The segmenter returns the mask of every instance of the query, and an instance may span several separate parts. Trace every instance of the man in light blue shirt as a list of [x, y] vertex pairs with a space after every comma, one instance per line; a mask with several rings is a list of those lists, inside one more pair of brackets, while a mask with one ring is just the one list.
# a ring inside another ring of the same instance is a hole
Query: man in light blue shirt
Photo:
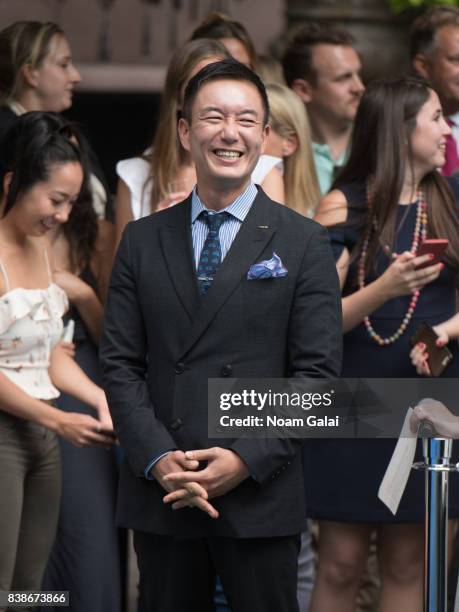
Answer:
[[313, 23], [309, 23], [299, 30], [286, 49], [282, 62], [287, 83], [305, 103], [311, 124], [313, 139], [313, 150], [320, 190], [323, 195], [329, 190], [338, 170], [346, 161], [354, 120], [364, 88], [360, 77], [361, 63], [358, 55], [353, 46], [355, 41], [351, 34], [341, 30], [333, 29]]

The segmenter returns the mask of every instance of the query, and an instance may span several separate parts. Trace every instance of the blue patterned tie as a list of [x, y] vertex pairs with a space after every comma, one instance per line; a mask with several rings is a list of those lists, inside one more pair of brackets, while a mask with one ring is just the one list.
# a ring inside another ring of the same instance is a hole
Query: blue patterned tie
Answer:
[[197, 275], [201, 294], [205, 295], [208, 291], [212, 282], [221, 263], [222, 256], [221, 251], [221, 246], [219, 236], [219, 231], [222, 224], [231, 216], [226, 212], [211, 214], [207, 211], [203, 211], [200, 215], [201, 219], [208, 225], [209, 231], [203, 246], [197, 270]]

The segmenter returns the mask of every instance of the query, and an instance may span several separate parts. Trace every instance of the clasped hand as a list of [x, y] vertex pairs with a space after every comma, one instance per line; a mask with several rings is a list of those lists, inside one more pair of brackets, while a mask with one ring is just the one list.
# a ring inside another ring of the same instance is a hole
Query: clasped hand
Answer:
[[[186, 507], [195, 507], [200, 509], [216, 520], [220, 514], [208, 500], [225, 494], [234, 488], [249, 476], [249, 472], [245, 464], [237, 454], [227, 449], [216, 447], [207, 449], [188, 451], [174, 451], [159, 461], [152, 470], [155, 477], [168, 493], [163, 499], [164, 503], [171, 503], [174, 510]], [[199, 462], [207, 462], [206, 468], [198, 470]]]

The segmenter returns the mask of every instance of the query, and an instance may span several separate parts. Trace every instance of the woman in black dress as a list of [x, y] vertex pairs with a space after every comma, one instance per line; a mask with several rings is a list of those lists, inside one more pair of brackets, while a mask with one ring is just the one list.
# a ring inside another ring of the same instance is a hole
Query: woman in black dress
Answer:
[[[344, 342], [343, 377], [414, 377], [417, 373], [410, 361], [410, 338], [422, 320], [437, 325], [451, 318], [455, 311], [455, 293], [459, 260], [459, 227], [456, 203], [459, 191], [455, 181], [448, 182], [436, 171], [444, 162], [446, 136], [451, 132], [444, 119], [437, 95], [425, 82], [414, 78], [401, 78], [374, 82], [365, 92], [357, 115], [350, 158], [332, 190], [322, 201], [316, 219], [329, 227], [343, 293], [343, 312]], [[378, 553], [382, 585], [379, 612], [418, 612], [422, 607], [423, 516], [423, 478], [411, 476], [397, 515], [393, 516], [377, 497], [378, 488], [394, 448], [393, 440], [362, 440], [351, 441], [323, 440], [307, 447], [305, 459], [307, 496], [310, 517], [320, 520], [319, 568], [310, 612], [350, 612], [355, 610], [355, 600], [367, 556], [371, 533], [376, 527], [378, 534]], [[449, 238], [445, 262], [418, 269], [418, 265], [429, 261], [429, 255], [415, 256], [423, 238]], [[455, 377], [459, 374], [458, 350], [456, 343], [451, 349], [455, 357], [443, 375]], [[328, 478], [315, 479], [313, 457], [321, 459], [321, 471]], [[450, 515], [459, 516], [459, 508], [452, 503]]]

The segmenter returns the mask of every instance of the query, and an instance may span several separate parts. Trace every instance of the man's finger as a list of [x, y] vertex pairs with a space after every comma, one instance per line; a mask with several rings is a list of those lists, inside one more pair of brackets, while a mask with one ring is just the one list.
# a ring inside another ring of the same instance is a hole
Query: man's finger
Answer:
[[216, 449], [212, 448], [203, 449], [188, 451], [185, 452], [185, 455], [188, 459], [200, 461], [207, 461], [215, 458], [216, 454]]
[[199, 466], [199, 461], [195, 460], [191, 460], [184, 457], [185, 458], [179, 460], [178, 463], [180, 463], [181, 467], [182, 467], [187, 470], [196, 470]]
[[206, 479], [207, 474], [205, 469], [197, 472], [172, 472], [164, 476], [164, 481], [177, 482], [181, 482], [185, 484], [192, 482], [199, 482]]
[[190, 493], [187, 489], [183, 488], [172, 491], [163, 497], [163, 503], [167, 504], [174, 503], [181, 500], [186, 500], [188, 504], [192, 498], [198, 496], [193, 493]]
[[201, 486], [197, 483], [193, 482], [194, 483], [188, 483], [182, 488], [173, 491], [167, 494], [163, 499], [163, 503], [169, 503], [188, 498], [189, 499], [196, 496], [200, 496], [204, 499], [208, 499], [208, 495], [206, 490]]
[[191, 495], [195, 496], [199, 496], [205, 499], [208, 499], [208, 494], [206, 490], [203, 486], [196, 482], [193, 482], [189, 483], [185, 483], [184, 487]]
[[219, 513], [209, 502], [205, 500], [200, 497], [195, 497], [191, 500], [181, 500], [174, 503], [171, 507], [175, 510], [188, 507], [194, 507], [199, 509], [208, 514], [211, 518], [216, 519], [219, 517]]
[[199, 462], [195, 460], [191, 460], [186, 457], [184, 452], [180, 450], [173, 451], [173, 457], [180, 465], [183, 469], [188, 470], [196, 470], [199, 466]]

